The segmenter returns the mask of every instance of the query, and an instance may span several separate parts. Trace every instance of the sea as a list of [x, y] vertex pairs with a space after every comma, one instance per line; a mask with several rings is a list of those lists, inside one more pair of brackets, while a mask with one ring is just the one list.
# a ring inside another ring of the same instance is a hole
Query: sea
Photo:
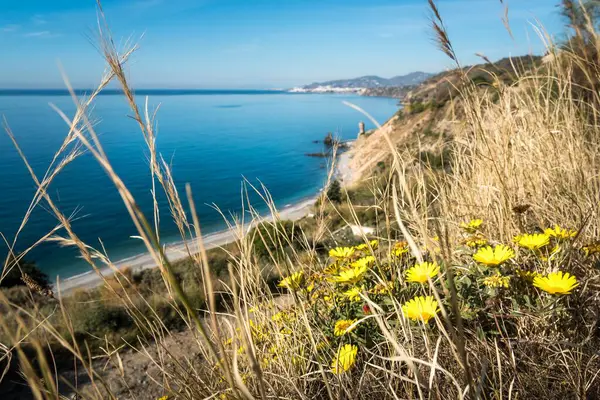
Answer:
[[[359, 121], [364, 121], [368, 130], [374, 126], [361, 114], [341, 103], [346, 100], [361, 107], [382, 124], [398, 110], [397, 100], [345, 94], [304, 94], [279, 91], [218, 90], [148, 90], [136, 92], [136, 100], [143, 109], [147, 98], [151, 111], [159, 106], [156, 116], [157, 150], [171, 167], [176, 185], [185, 203], [185, 183], [191, 184], [204, 235], [226, 229], [226, 222], [216, 208], [229, 217], [239, 215], [249, 202], [258, 212], [267, 212], [267, 206], [248, 184], [267, 189], [277, 207], [284, 208], [316, 195], [322, 189], [328, 170], [328, 159], [306, 156], [324, 150], [322, 140], [329, 131], [346, 141], [357, 137]], [[142, 253], [144, 248], [116, 189], [93, 156], [87, 152], [74, 160], [54, 180], [47, 191], [61, 211], [71, 218], [74, 230], [85, 242], [97, 248], [104, 248], [113, 262]], [[35, 174], [41, 179], [68, 132], [68, 126], [51, 105], [73, 118], [75, 110], [73, 99], [63, 90], [0, 90], [0, 116], [12, 132]], [[89, 115], [107, 157], [148, 218], [152, 219], [153, 201], [148, 149], [124, 97], [117, 91], [108, 91], [96, 98]], [[6, 242], [12, 243], [36, 190], [27, 168], [2, 126], [0, 138], [0, 262], [8, 253]], [[62, 247], [54, 242], [41, 242], [24, 257], [34, 262], [54, 280], [58, 275], [62, 279], [88, 272], [90, 268], [72, 247]], [[43, 200], [34, 210], [16, 241], [15, 251], [21, 252], [35, 244], [59, 223]], [[161, 241], [168, 243], [181, 240], [169, 212], [166, 196], [158, 189]], [[62, 229], [57, 235], [68, 236]]]

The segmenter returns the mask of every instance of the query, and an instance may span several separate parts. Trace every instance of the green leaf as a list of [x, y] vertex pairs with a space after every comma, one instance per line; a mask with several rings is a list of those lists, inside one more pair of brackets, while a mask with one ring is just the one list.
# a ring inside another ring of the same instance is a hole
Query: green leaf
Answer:
[[472, 281], [468, 276], [464, 276], [461, 281], [464, 285], [468, 287], [472, 286]]

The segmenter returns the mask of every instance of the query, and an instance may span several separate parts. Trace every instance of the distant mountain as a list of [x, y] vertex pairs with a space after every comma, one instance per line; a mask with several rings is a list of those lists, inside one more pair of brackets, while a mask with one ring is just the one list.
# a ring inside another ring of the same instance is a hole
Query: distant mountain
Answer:
[[423, 72], [414, 72], [409, 74], [401, 76], [396, 76], [389, 79], [376, 76], [363, 76], [358, 78], [337, 80], [310, 84], [302, 87], [302, 89], [309, 90], [328, 87], [337, 89], [366, 88], [391, 87], [399, 87], [417, 85], [434, 75]]
[[387, 86], [396, 87], [411, 86], [420, 84], [434, 75], [435, 74], [431, 74], [423, 72], [414, 72], [406, 75], [400, 76], [396, 76], [389, 79], [389, 85]]

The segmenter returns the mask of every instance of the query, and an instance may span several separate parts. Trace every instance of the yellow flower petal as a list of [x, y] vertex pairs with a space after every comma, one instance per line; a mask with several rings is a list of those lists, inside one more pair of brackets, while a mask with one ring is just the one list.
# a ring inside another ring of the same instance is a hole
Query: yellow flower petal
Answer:
[[334, 335], [337, 336], [342, 336], [345, 334], [350, 332], [356, 328], [356, 326], [352, 327], [352, 326], [356, 321], [356, 319], [352, 320], [339, 320], [335, 323], [334, 330]]
[[504, 276], [503, 277], [500, 273], [496, 273], [496, 275], [491, 276], [487, 277], [483, 280], [483, 284], [489, 287], [494, 288], [501, 287], [508, 288], [510, 279], [510, 277]]
[[470, 222], [466, 223], [462, 223], [460, 224], [461, 228], [465, 230], [466, 232], [473, 233], [477, 231], [481, 226], [483, 224], [483, 220], [481, 219], [472, 219]]
[[407, 242], [405, 241], [401, 241], [403, 242], [397, 242], [392, 249], [391, 254], [392, 256], [396, 257], [400, 257], [405, 254], [409, 253], [409, 247]]
[[353, 288], [343, 293], [344, 297], [353, 302], [357, 302], [361, 300], [361, 298], [360, 294], [362, 293], [362, 289], [358, 287], [353, 287]]
[[340, 374], [347, 371], [354, 365], [356, 361], [356, 357], [358, 349], [355, 345], [346, 344], [339, 349], [336, 355], [331, 364], [333, 374]]
[[600, 241], [596, 241], [598, 242], [593, 242], [586, 245], [582, 247], [582, 249], [587, 257], [600, 253]]
[[462, 242], [463, 243], [469, 247], [479, 247], [487, 245], [487, 240], [483, 235], [479, 234], [474, 234], [464, 239]]
[[278, 285], [280, 287], [284, 287], [288, 289], [293, 291], [298, 290], [303, 281], [304, 275], [303, 271], [299, 271], [283, 279]]
[[558, 225], [554, 225], [556, 226], [553, 228], [549, 228], [545, 229], [544, 233], [549, 236], [554, 237], [558, 239], [569, 239], [574, 238], [577, 234], [578, 232], [574, 230], [566, 229], [562, 228]]
[[530, 250], [537, 250], [549, 244], [550, 239], [549, 235], [536, 233], [537, 234], [525, 234], [515, 237], [515, 240], [520, 247], [526, 248]]
[[497, 266], [505, 262], [514, 257], [515, 254], [513, 250], [507, 246], [503, 245], [498, 245], [493, 248], [491, 246], [487, 246], [479, 249], [473, 256], [474, 260], [482, 264], [490, 266]]
[[408, 318], [412, 320], [421, 321], [427, 323], [430, 319], [434, 317], [439, 310], [437, 301], [434, 300], [433, 296], [418, 296], [405, 303], [402, 307], [403, 314]]
[[568, 273], [564, 273], [561, 271], [551, 273], [546, 276], [536, 276], [533, 280], [533, 285], [550, 294], [569, 294], [573, 289], [579, 285], [576, 278]]
[[418, 264], [406, 271], [406, 282], [412, 282], [419, 283], [423, 284], [427, 282], [428, 278], [432, 279], [439, 274], [440, 268], [436, 263], [423, 262]]
[[329, 255], [334, 258], [339, 259], [347, 259], [353, 256], [355, 249], [352, 247], [339, 247], [332, 249], [329, 251]]
[[368, 266], [364, 263], [361, 265], [348, 267], [340, 271], [338, 275], [333, 277], [333, 280], [338, 283], [355, 284], [361, 280], [362, 280], [368, 269]]
[[371, 256], [365, 256], [353, 262], [351, 266], [356, 267], [362, 268], [364, 266], [365, 266], [369, 267], [376, 263], [375, 262], [375, 257]]

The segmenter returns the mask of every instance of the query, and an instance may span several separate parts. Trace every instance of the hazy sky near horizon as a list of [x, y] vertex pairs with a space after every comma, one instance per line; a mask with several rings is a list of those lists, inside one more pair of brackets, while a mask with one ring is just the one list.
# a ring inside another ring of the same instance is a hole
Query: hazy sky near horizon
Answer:
[[[452, 66], [451, 62], [435, 48], [428, 18], [427, 0], [103, 0], [103, 7], [117, 43], [139, 38], [140, 48], [131, 60], [129, 72], [135, 87], [176, 88], [258, 88], [288, 87], [324, 80], [372, 75], [390, 77], [415, 71], [438, 72]], [[75, 87], [91, 87], [99, 81], [105, 65], [93, 42], [97, 13], [95, 0], [0, 0], [0, 88], [64, 88], [57, 63], [62, 64]], [[502, 23], [503, 7], [498, 0], [437, 0], [454, 45], [463, 65], [481, 62], [474, 53], [481, 53], [493, 59], [530, 53], [540, 54], [544, 47], [533, 26], [540, 23], [553, 36], [560, 38], [564, 30], [556, 5], [559, 0], [507, 0], [514, 41], [507, 33]]]

